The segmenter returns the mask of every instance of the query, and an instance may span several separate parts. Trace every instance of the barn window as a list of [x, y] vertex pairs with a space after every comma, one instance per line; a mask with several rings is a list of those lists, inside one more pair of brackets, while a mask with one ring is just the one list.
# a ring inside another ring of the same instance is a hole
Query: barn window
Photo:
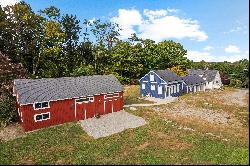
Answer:
[[49, 108], [49, 102], [38, 102], [40, 103], [35, 103], [34, 106], [35, 111], [36, 110], [40, 109]]
[[155, 90], [155, 85], [151, 85], [151, 90]]
[[92, 96], [87, 98], [90, 100], [88, 101], [93, 102], [94, 101], [94, 97]]
[[145, 89], [145, 84], [142, 84], [142, 89]]
[[114, 93], [114, 97], [119, 97], [119, 93]]
[[42, 115], [36, 115], [36, 121], [41, 121], [43, 117]]
[[86, 102], [90, 101], [94, 101], [94, 97], [83, 97], [85, 98], [80, 98], [75, 101], [78, 103]]
[[48, 113], [44, 114], [43, 115], [43, 120], [45, 120], [50, 118], [50, 114]]
[[154, 81], [154, 75], [152, 74], [150, 74], [150, 81]]
[[42, 104], [40, 103], [35, 103], [35, 109], [37, 109], [42, 108]]
[[42, 104], [42, 108], [47, 107], [48, 107], [48, 102], [43, 102]]
[[50, 112], [46, 112], [48, 113], [36, 114], [34, 117], [35, 122], [46, 120], [50, 119]]
[[113, 93], [109, 93], [108, 95], [107, 93], [107, 98], [112, 98], [114, 94]]

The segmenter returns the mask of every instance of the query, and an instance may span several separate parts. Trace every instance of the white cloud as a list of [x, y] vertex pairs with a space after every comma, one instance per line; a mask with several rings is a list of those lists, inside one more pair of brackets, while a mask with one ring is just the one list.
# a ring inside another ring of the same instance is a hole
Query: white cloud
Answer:
[[168, 10], [166, 11], [175, 13], [179, 12], [179, 9], [169, 8], [166, 9]]
[[209, 51], [213, 49], [215, 47], [209, 46], [207, 46], [202, 49], [205, 51]]
[[[144, 19], [142, 15], [139, 11], [134, 9], [130, 10], [124, 9], [118, 9], [118, 17], [113, 17], [111, 20], [119, 24], [123, 30], [121, 31], [122, 37], [120, 38], [125, 39], [131, 36], [131, 33], [137, 33], [138, 36], [145, 39], [146, 38], [154, 40], [157, 42], [164, 40], [164, 39], [175, 38], [179, 39], [188, 38], [192, 40], [203, 41], [207, 40], [208, 36], [205, 32], [200, 30], [200, 26], [197, 20], [187, 19], [180, 18], [176, 16], [172, 16], [168, 15], [168, 11], [163, 9], [159, 10], [151, 10], [145, 9], [143, 14], [145, 17]], [[174, 9], [167, 9], [174, 13]]]
[[199, 51], [188, 51], [186, 57], [189, 59], [194, 61], [195, 62], [199, 62], [203, 60], [207, 62], [225, 62], [223, 61], [233, 62], [238, 61], [244, 59], [249, 59], [249, 52], [247, 51], [246, 50], [244, 54], [241, 54], [225, 55], [221, 56], [211, 55], [211, 53], [206, 51], [203, 52]]
[[111, 21], [118, 23], [122, 29], [121, 33], [120, 31], [121, 37], [123, 39], [125, 39], [131, 36], [132, 33], [136, 33], [136, 32], [133, 28], [133, 26], [141, 25], [142, 23], [142, 17], [138, 10], [131, 9], [133, 10], [119, 9], [118, 12], [118, 16], [111, 19]]
[[233, 45], [229, 45], [225, 48], [225, 52], [230, 53], [240, 53], [240, 50], [237, 46]]
[[237, 20], [236, 20], [234, 24], [235, 24], [234, 27], [233, 27], [229, 30], [222, 33], [227, 34], [229, 34], [238, 32], [242, 32], [244, 34], [249, 31], [248, 28], [249, 30], [248, 26], [244, 25], [247, 24], [242, 22], [243, 21]]
[[18, 2], [20, 2], [20, 0], [0, 0], [0, 4], [3, 8], [4, 7], [8, 5], [13, 5]]
[[192, 51], [188, 51], [186, 57], [189, 59], [195, 61], [193, 62], [198, 62], [203, 60], [209, 62], [210, 62], [214, 60], [214, 56], [213, 56], [208, 52]]
[[152, 10], [144, 9], [144, 15], [146, 16], [151, 20], [161, 17], [166, 16], [167, 15], [167, 11], [165, 10], [160, 9], [162, 10]]

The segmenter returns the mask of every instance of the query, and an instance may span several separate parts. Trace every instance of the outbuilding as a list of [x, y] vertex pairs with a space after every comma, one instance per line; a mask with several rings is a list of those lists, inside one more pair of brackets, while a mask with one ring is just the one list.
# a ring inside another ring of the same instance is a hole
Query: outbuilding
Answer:
[[218, 89], [222, 87], [223, 84], [222, 83], [219, 71], [217, 70], [207, 70], [209, 69], [205, 70], [197, 69], [198, 70], [192, 69], [188, 69], [187, 71], [189, 75], [197, 75], [204, 79], [205, 81], [205, 89], [210, 90], [214, 89]]
[[116, 77], [113, 75], [95, 75], [93, 76], [67, 77], [57, 78], [27, 79], [18, 79], [14, 80], [13, 95], [16, 95], [16, 104], [21, 122], [20, 122], [25, 131], [29, 131], [46, 127], [60, 124], [77, 120], [82, 120], [95, 117], [98, 114], [102, 115], [122, 110], [123, 106], [123, 87]]
[[188, 93], [192, 92], [194, 93], [200, 91], [205, 91], [205, 80], [203, 80], [200, 76], [196, 75], [189, 75], [182, 77], [182, 78], [184, 82], [183, 91], [184, 93]]
[[150, 97], [161, 98], [176, 97], [182, 95], [183, 83], [183, 81], [180, 76], [179, 76], [172, 71], [168, 69], [164, 70], [153, 70], [148, 73], [139, 80], [140, 84], [140, 95], [143, 96], [148, 96]]

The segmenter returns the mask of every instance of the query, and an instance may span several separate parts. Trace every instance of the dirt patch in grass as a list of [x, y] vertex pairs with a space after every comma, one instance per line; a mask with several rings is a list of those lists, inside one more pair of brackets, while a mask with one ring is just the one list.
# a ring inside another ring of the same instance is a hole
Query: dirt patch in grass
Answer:
[[24, 158], [17, 163], [17, 164], [22, 165], [34, 165], [35, 164], [35, 160], [33, 158], [29, 157], [24, 157]]
[[152, 132], [151, 135], [156, 138], [154, 142], [154, 145], [155, 143], [157, 147], [159, 146], [163, 148], [169, 149], [177, 151], [184, 150], [192, 148], [192, 145], [187, 143], [183, 141], [178, 139], [178, 136], [180, 133], [174, 131], [170, 133], [156, 132]]
[[7, 141], [15, 139], [19, 137], [21, 137], [25, 136], [25, 133], [23, 129], [20, 124], [16, 123], [14, 124], [12, 124], [0, 130], [0, 142], [3, 141]]
[[71, 145], [62, 145], [60, 146], [54, 146], [47, 149], [48, 152], [53, 153], [64, 152], [65, 151], [70, 152], [74, 150], [75, 148]]
[[[225, 139], [226, 140], [230, 140], [234, 142], [241, 142], [244, 144], [248, 144], [248, 128], [242, 126], [242, 124], [238, 122], [238, 120], [232, 117], [228, 119], [227, 123], [210, 123], [214, 121], [207, 121], [206, 118], [212, 118], [208, 116], [214, 116], [214, 114], [204, 114], [206, 116], [202, 117], [203, 113], [199, 116], [195, 116], [195, 114], [190, 115], [192, 116], [187, 116], [186, 111], [189, 109], [187, 105], [186, 107], [182, 109], [179, 113], [173, 113], [174, 111], [173, 110], [169, 111], [168, 109], [173, 109], [170, 107], [164, 109], [166, 110], [162, 111], [158, 111], [157, 113], [160, 117], [165, 119], [167, 121], [177, 122], [177, 129], [185, 130], [185, 128], [191, 129], [187, 131], [196, 132], [198, 132], [203, 134], [210, 133], [211, 133], [215, 136], [213, 137], [221, 140]], [[179, 104], [175, 104], [175, 108], [179, 108]], [[191, 111], [197, 111], [196, 108], [191, 109], [195, 109]], [[184, 111], [183, 116], [181, 112], [181, 111]], [[187, 127], [181, 127], [183, 126], [189, 126]], [[215, 117], [218, 118], [222, 118], [220, 117]], [[220, 122], [222, 121], [218, 121], [216, 122]]]
[[146, 147], [150, 145], [148, 142], [146, 142], [142, 144], [137, 147], [138, 150], [142, 150], [146, 148]]

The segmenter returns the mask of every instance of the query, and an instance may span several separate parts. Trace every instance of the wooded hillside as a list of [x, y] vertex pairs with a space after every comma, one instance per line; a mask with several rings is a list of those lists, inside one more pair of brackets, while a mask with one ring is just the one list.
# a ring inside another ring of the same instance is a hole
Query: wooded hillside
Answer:
[[96, 20], [92, 21], [88, 20], [78, 20], [75, 15], [67, 14], [61, 14], [59, 9], [53, 6], [43, 9], [38, 12], [34, 12], [28, 3], [20, 2], [12, 6], [0, 7], [0, 51], [8, 56], [13, 63], [21, 63], [26, 70], [29, 78], [73, 76], [101, 74], [114, 74], [121, 82], [126, 84], [135, 83], [146, 73], [153, 69], [164, 69], [169, 68], [181, 75], [185, 75], [186, 68], [206, 68], [219, 70], [223, 74], [228, 75], [235, 80], [233, 85], [241, 86], [247, 82], [248, 78], [248, 60], [243, 60], [235, 63], [223, 62], [211, 63], [203, 62], [193, 62], [185, 57], [187, 51], [182, 44], [170, 40], [157, 43], [149, 39], [141, 39], [132, 33], [130, 38], [124, 41], [119, 39], [120, 26], [111, 22]]

